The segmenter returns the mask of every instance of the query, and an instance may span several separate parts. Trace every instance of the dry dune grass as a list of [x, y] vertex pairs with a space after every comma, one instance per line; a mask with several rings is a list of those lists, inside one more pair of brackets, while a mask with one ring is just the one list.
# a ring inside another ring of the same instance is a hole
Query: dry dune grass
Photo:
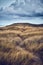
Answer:
[[36, 26], [25, 24], [12, 24], [14, 25], [5, 26], [7, 27], [0, 28], [0, 65], [43, 65], [43, 26]]

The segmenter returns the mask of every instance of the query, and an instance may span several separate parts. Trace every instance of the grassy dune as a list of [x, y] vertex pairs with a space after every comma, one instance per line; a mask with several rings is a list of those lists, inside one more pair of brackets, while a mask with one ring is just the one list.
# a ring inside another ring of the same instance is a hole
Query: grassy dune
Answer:
[[0, 65], [43, 65], [43, 24], [42, 26], [40, 25], [24, 24], [14, 24], [4, 27], [0, 27]]

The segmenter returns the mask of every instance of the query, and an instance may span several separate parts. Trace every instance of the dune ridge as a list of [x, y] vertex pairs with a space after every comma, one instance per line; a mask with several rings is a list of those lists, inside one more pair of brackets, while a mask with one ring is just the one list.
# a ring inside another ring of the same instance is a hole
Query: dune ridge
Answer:
[[18, 23], [10, 25], [4, 27], [0, 27], [0, 65], [43, 65], [43, 24], [39, 25], [32, 24], [22, 23]]

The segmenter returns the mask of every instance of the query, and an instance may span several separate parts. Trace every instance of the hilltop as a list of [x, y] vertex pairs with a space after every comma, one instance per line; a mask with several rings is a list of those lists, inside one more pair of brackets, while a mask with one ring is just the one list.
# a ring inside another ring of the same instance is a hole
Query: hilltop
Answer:
[[38, 25], [26, 23], [17, 23], [15, 24], [9, 25], [4, 27], [0, 27], [0, 65], [43, 65], [43, 24], [39, 25], [41, 24]]

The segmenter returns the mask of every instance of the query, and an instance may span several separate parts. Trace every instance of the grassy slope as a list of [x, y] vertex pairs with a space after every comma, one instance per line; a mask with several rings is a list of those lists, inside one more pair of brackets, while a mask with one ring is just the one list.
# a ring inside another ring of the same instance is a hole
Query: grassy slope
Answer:
[[0, 29], [0, 65], [43, 65], [43, 61], [42, 63], [43, 59], [43, 26], [38, 25], [40, 26], [35, 25], [25, 24], [14, 24], [1, 28]]

